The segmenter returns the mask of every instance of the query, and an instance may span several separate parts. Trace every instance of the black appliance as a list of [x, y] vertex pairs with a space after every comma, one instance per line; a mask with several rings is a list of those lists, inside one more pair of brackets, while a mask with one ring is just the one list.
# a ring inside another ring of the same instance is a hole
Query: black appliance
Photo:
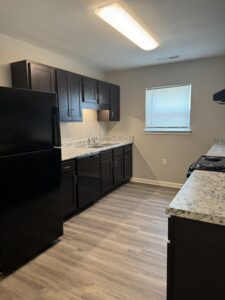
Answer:
[[221, 104], [225, 104], [225, 89], [222, 90], [218, 92], [213, 95], [213, 100], [218, 103]]
[[63, 227], [60, 196], [61, 164], [60, 134], [59, 127], [58, 108], [55, 94], [3, 87], [0, 87], [0, 186], [0, 273], [6, 273], [10, 272], [30, 259], [47, 247], [60, 236], [63, 234]]
[[80, 209], [85, 207], [92, 202], [96, 200], [100, 197], [101, 190], [100, 189], [100, 156], [101, 155], [97, 154], [95, 155], [87, 156], [79, 158], [77, 158], [77, 165], [78, 187], [78, 208]]
[[188, 170], [187, 177], [189, 177], [194, 170], [201, 170], [219, 172], [225, 172], [225, 157], [202, 155], [204, 156], [200, 156], [200, 157], [197, 161], [190, 165], [189, 169]]

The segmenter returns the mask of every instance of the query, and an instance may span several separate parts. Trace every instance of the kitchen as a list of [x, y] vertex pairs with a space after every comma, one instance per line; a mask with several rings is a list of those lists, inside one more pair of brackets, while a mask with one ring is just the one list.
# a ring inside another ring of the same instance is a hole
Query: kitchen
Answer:
[[[225, 42], [224, 1], [172, 1], [124, 1], [118, 2], [148, 30], [152, 33], [159, 46], [150, 51], [144, 51], [107, 24], [95, 14], [96, 9], [108, 3], [104, 1], [48, 1], [38, 3], [23, 1], [2, 2], [0, 14], [1, 25], [0, 34], [0, 87], [39, 90], [42, 85], [47, 92], [50, 85], [57, 94], [60, 115], [55, 114], [56, 122], [60, 117], [60, 128], [55, 127], [61, 142], [61, 198], [64, 223], [57, 230], [57, 240], [34, 255], [33, 259], [0, 278], [0, 299], [167, 299], [181, 299], [179, 292], [185, 290], [182, 299], [211, 299], [210, 289], [214, 291], [214, 297], [224, 298], [219, 279], [224, 275], [217, 262], [218, 279], [216, 284], [212, 279], [207, 264], [201, 264], [202, 271], [209, 276], [203, 283], [208, 289], [192, 284], [188, 287], [184, 270], [179, 276], [182, 280], [177, 282], [171, 267], [174, 263], [173, 246], [168, 246], [169, 252], [167, 264], [167, 244], [187, 243], [172, 233], [174, 226], [186, 226], [178, 223], [180, 211], [187, 210], [189, 217], [197, 214], [185, 206], [185, 191], [194, 197], [193, 186], [199, 180], [200, 197], [206, 197], [207, 208], [196, 213], [207, 213], [211, 202], [220, 208], [223, 197], [223, 172], [194, 171], [186, 182], [186, 174], [190, 165], [202, 155], [225, 156], [223, 151], [225, 120], [224, 106], [213, 101], [213, 94], [224, 89], [225, 75]], [[154, 132], [146, 120], [147, 94], [163, 87], [183, 87], [191, 92], [191, 107], [186, 114], [190, 123], [183, 132]], [[12, 177], [8, 163], [2, 173], [2, 187], [7, 177]], [[207, 218], [200, 223], [206, 224], [203, 235], [210, 231], [206, 225], [218, 225], [218, 215], [214, 224]], [[16, 130], [15, 115], [6, 116], [8, 124], [15, 124]], [[7, 230], [1, 234], [1, 247], [6, 244]], [[9, 221], [2, 211], [1, 223], [6, 227]], [[15, 233], [21, 241], [18, 226], [9, 226]], [[1, 126], [1, 142], [3, 146], [7, 138]], [[218, 247], [223, 250], [219, 232], [214, 234], [218, 239]], [[30, 227], [23, 218], [17, 225], [23, 224], [22, 228]], [[22, 181], [23, 171], [17, 188], [28, 185]], [[14, 250], [22, 244], [14, 239]], [[15, 143], [20, 144], [23, 139], [22, 133]], [[188, 266], [184, 264], [183, 269], [190, 275]], [[203, 276], [196, 265], [196, 274]], [[42, 224], [41, 217], [37, 218], [33, 218]], [[207, 195], [203, 193], [208, 184]], [[190, 209], [199, 203], [193, 202]], [[169, 218], [169, 226], [170, 236], [167, 235]], [[179, 255], [188, 256], [188, 251]], [[31, 168], [41, 168], [35, 164]], [[191, 259], [186, 261], [192, 266]], [[210, 191], [210, 182], [214, 183]], [[220, 213], [216, 210], [209, 213]], [[216, 195], [217, 203], [212, 195]]]

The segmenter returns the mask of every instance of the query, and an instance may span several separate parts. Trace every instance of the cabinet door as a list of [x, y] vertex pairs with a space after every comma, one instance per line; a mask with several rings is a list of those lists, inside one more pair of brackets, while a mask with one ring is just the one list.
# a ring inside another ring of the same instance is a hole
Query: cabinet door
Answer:
[[63, 213], [63, 217], [65, 217], [77, 210], [76, 195], [76, 184], [77, 178], [75, 174], [73, 173], [66, 173], [62, 175], [61, 192], [62, 205]]
[[101, 104], [109, 105], [109, 84], [105, 82], [101, 81], [98, 81], [98, 103]]
[[69, 89], [70, 107], [71, 117], [73, 121], [82, 121], [82, 111], [81, 107], [82, 95], [82, 83], [81, 76], [76, 74], [70, 73], [68, 73], [69, 83], [68, 85]]
[[56, 74], [57, 90], [59, 106], [60, 118], [61, 121], [82, 121], [81, 98], [82, 95], [81, 90], [81, 76], [78, 75], [73, 73], [61, 70], [57, 70]]
[[132, 164], [133, 161], [132, 156], [132, 144], [129, 144], [123, 147], [124, 153], [124, 179], [125, 181], [129, 180], [132, 176], [133, 167]]
[[110, 84], [110, 121], [120, 121], [120, 87], [116, 85]]
[[29, 89], [30, 89], [29, 80], [28, 68], [27, 61], [25, 60], [21, 61], [19, 61], [17, 62], [11, 63], [11, 71], [12, 87], [16, 88]]
[[87, 77], [83, 77], [83, 102], [90, 103], [97, 103], [98, 98], [97, 89], [97, 80]]
[[101, 186], [100, 175], [100, 157], [98, 153], [94, 155], [78, 158], [77, 159], [77, 164], [78, 186], [78, 205], [79, 209], [83, 208], [100, 197], [101, 189], [100, 184]]
[[67, 72], [62, 70], [57, 70], [56, 72], [56, 76], [57, 92], [59, 109], [60, 119], [62, 121], [71, 121], [72, 119], [70, 109], [71, 105], [70, 102], [68, 84], [68, 79]]
[[28, 64], [29, 72], [30, 88], [33, 90], [39, 91], [50, 92], [55, 92], [55, 69], [51, 67], [39, 64], [34, 63], [30, 63]]
[[101, 193], [104, 194], [109, 191], [113, 188], [113, 164], [112, 157], [110, 158], [106, 158], [108, 159], [101, 160]]
[[113, 161], [114, 167], [114, 186], [116, 186], [120, 185], [123, 181], [123, 155], [117, 155], [119, 156], [115, 156]]
[[130, 179], [132, 176], [132, 151], [128, 151], [130, 152], [125, 152], [124, 155], [124, 179], [125, 181]]
[[224, 238], [225, 232], [225, 227], [220, 225], [173, 216], [169, 217], [169, 226], [168, 237], [170, 242], [168, 247], [167, 292], [167, 300], [197, 300], [201, 299], [208, 300], [225, 298], [225, 287], [224, 283], [225, 273], [225, 260], [224, 262], [225, 244]]

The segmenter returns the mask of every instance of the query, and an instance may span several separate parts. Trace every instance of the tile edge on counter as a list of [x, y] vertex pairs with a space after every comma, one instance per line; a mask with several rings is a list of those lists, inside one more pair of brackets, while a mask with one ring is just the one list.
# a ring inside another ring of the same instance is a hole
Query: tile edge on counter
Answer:
[[[176, 209], [172, 208], [167, 208], [166, 211], [167, 214], [171, 216], [181, 217], [182, 218], [189, 219], [202, 222], [210, 223], [220, 225], [225, 225], [225, 217], [214, 216], [209, 214], [203, 214], [181, 210]], [[191, 213], [191, 217], [190, 215]]]

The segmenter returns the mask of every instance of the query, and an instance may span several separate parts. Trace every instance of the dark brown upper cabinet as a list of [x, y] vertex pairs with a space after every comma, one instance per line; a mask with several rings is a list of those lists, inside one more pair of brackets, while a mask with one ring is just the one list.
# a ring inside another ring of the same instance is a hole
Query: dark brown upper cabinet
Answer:
[[56, 70], [56, 83], [58, 99], [60, 117], [60, 121], [82, 121], [82, 111], [81, 107], [82, 95], [82, 78], [80, 75], [69, 72], [62, 70]]
[[13, 87], [19, 88], [30, 89], [38, 91], [51, 92], [55, 92], [55, 68], [41, 64], [25, 60], [17, 62], [11, 64], [12, 86]]
[[99, 104], [109, 106], [109, 91], [110, 87], [109, 83], [102, 81], [98, 81], [98, 102]]
[[91, 78], [83, 76], [83, 92], [82, 107], [85, 108], [94, 109], [98, 110], [101, 109], [109, 109], [109, 87], [110, 87], [109, 83]]
[[108, 84], [109, 86], [109, 108], [103, 108], [102, 110], [98, 110], [98, 115], [97, 113], [98, 121], [120, 121], [120, 87], [117, 85], [112, 84]]
[[59, 103], [60, 121], [82, 121], [82, 108], [94, 109], [98, 111], [98, 121], [120, 121], [120, 88], [119, 86], [102, 81], [63, 70], [56, 70], [56, 68], [27, 60], [11, 63], [12, 87], [49, 92], [57, 92]]
[[118, 85], [110, 84], [110, 111], [109, 113], [110, 121], [120, 121], [120, 87]]
[[[85, 104], [97, 104], [98, 100], [97, 82], [97, 80], [92, 78], [86, 77], [83, 76], [82, 80], [83, 86], [83, 103], [85, 108]], [[90, 107], [91, 109], [91, 106]]]

